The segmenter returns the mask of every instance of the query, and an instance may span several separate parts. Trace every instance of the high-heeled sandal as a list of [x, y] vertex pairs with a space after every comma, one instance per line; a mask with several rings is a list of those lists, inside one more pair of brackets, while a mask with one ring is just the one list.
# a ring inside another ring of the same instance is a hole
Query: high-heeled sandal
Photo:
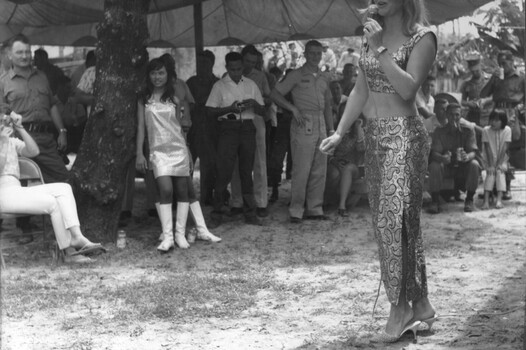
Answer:
[[409, 331], [413, 333], [414, 340], [413, 338], [413, 343], [417, 343], [417, 331], [422, 322], [420, 321], [413, 321], [406, 325], [406, 326], [401, 332], [398, 336], [391, 335], [386, 333], [385, 332], [376, 336], [371, 339], [371, 342], [378, 343], [392, 343], [396, 342], [401, 338], [403, 334]]
[[421, 320], [421, 324], [426, 323], [428, 327], [428, 330], [431, 331], [432, 326], [434, 323], [434, 322], [438, 321], [438, 317], [437, 314], [434, 314], [433, 316], [424, 320]]

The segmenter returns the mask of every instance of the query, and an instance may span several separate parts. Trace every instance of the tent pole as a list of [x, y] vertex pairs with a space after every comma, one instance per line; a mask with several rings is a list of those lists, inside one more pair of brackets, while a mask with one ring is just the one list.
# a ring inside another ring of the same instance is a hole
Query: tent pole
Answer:
[[[203, 51], [203, 46], [204, 48], [203, 41], [204, 43], [203, 28], [202, 1], [197, 1], [193, 6], [194, 28], [195, 52], [196, 54], [201, 51]], [[199, 76], [197, 62], [197, 58], [196, 60], [196, 71]]]

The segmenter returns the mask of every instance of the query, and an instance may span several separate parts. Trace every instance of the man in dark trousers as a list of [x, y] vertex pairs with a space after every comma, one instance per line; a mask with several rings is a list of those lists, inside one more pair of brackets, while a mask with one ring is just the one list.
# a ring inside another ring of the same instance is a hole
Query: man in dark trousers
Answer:
[[241, 54], [234, 52], [229, 52], [225, 57], [227, 73], [224, 77], [215, 83], [207, 101], [206, 106], [211, 117], [217, 118], [219, 126], [219, 135], [218, 139], [216, 165], [217, 174], [214, 190], [214, 207], [211, 226], [221, 225], [223, 211], [222, 207], [225, 201], [224, 195], [231, 179], [236, 161], [238, 159], [242, 195], [244, 206], [245, 222], [252, 224], [261, 224], [255, 213], [256, 204], [254, 196], [252, 176], [256, 146], [256, 129], [253, 118], [260, 118], [264, 110], [264, 103], [260, 90], [254, 81], [243, 76], [243, 62]]
[[214, 84], [219, 80], [213, 73], [213, 68], [215, 61], [215, 56], [210, 50], [205, 50], [197, 53], [196, 57], [198, 66], [197, 75], [190, 77], [186, 83], [194, 98], [195, 102], [194, 108], [191, 112], [192, 124], [188, 134], [188, 141], [190, 146], [190, 150], [194, 163], [199, 157], [200, 161], [200, 197], [202, 205], [211, 205], [213, 201], [213, 188], [215, 184], [216, 173], [215, 164], [217, 140], [217, 120], [214, 118], [207, 118], [206, 107], [206, 102]]

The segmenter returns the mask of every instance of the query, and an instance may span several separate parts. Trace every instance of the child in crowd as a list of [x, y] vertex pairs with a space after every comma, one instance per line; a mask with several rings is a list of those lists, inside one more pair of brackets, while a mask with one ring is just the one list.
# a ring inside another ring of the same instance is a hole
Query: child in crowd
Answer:
[[[174, 71], [162, 60], [157, 58], [149, 62], [146, 73], [147, 80], [145, 89], [138, 102], [138, 113], [137, 152], [136, 165], [137, 169], [144, 172], [151, 167], [157, 182], [159, 193], [159, 200], [156, 204], [162, 226], [161, 243], [157, 249], [162, 252], [166, 252], [175, 246], [174, 241], [172, 214], [172, 200], [174, 190], [177, 198], [177, 212], [175, 236], [175, 243], [184, 250], [190, 247], [185, 235], [187, 217], [190, 209], [196, 223], [198, 239], [216, 242], [222, 240], [208, 231], [199, 202], [196, 200], [190, 175], [191, 167], [191, 160], [182, 128], [181, 104], [174, 91]], [[145, 138], [145, 129], [147, 133], [150, 152], [149, 163], [145, 158], [143, 152], [143, 145]]]
[[489, 125], [484, 128], [482, 136], [483, 150], [483, 158], [485, 162], [486, 172], [486, 178], [484, 184], [484, 198], [483, 209], [489, 209], [489, 196], [496, 185], [497, 195], [496, 208], [499, 209], [503, 207], [502, 202], [502, 196], [506, 189], [505, 174], [508, 168], [508, 150], [511, 139], [511, 130], [507, 123], [507, 115], [505, 110], [499, 109], [494, 109], [489, 116]]
[[336, 170], [339, 174], [338, 192], [339, 194], [338, 216], [347, 217], [348, 213], [346, 208], [346, 204], [352, 185], [353, 180], [359, 178], [359, 173], [358, 166], [365, 150], [365, 141], [364, 131], [362, 127], [363, 119], [358, 119], [351, 127], [347, 133], [343, 135], [342, 140], [335, 150], [333, 155], [329, 157], [329, 172]]
[[[81, 231], [75, 201], [71, 187], [66, 183], [54, 183], [28, 187], [22, 187], [20, 181], [20, 171], [18, 161], [18, 156], [33, 157], [39, 155], [39, 148], [33, 139], [22, 125], [22, 117], [12, 111], [9, 115], [0, 114], [0, 213], [37, 215], [49, 213], [59, 249], [64, 250], [66, 263], [87, 263], [92, 261], [87, 255], [97, 254], [107, 251], [100, 243], [93, 243], [83, 235]], [[10, 137], [15, 130], [21, 139]]]

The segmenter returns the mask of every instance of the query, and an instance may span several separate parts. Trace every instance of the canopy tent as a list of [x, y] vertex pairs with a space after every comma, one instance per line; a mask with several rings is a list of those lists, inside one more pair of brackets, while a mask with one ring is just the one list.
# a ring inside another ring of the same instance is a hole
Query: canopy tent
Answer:
[[[151, 0], [148, 21], [150, 41], [159, 46], [167, 46], [182, 47], [227, 45], [349, 36], [354, 35], [361, 26], [361, 21], [358, 9], [366, 7], [368, 0], [173, 0]], [[96, 41], [96, 25], [103, 17], [104, 0], [0, 0], [0, 41], [4, 41], [18, 33], [25, 33], [35, 45], [67, 45], [82, 46], [93, 45]], [[470, 14], [477, 8], [491, 0], [425, 0], [428, 10], [431, 24], [440, 24], [453, 19]], [[201, 23], [196, 19], [203, 18]]]

